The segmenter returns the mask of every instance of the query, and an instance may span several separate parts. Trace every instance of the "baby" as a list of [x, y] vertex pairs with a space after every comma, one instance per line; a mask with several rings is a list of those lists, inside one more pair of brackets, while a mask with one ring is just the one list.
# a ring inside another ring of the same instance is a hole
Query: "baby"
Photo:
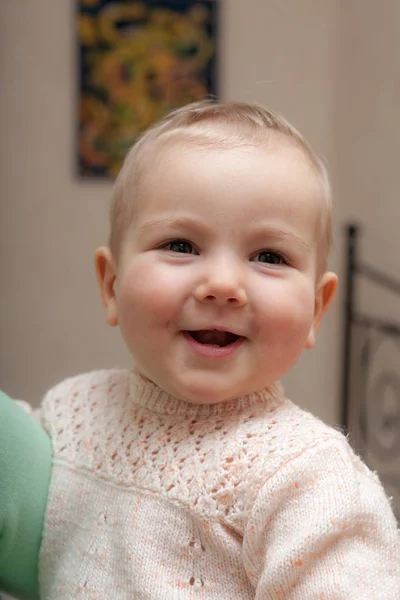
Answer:
[[41, 423], [52, 442], [53, 462], [39, 562], [41, 597], [47, 600], [79, 599], [206, 600], [306, 600], [311, 599], [400, 600], [400, 551], [398, 531], [391, 507], [378, 479], [353, 452], [344, 436], [286, 399], [279, 379], [290, 370], [305, 348], [313, 348], [318, 327], [335, 293], [338, 277], [325, 269], [331, 234], [331, 202], [329, 182], [324, 166], [301, 135], [285, 120], [255, 104], [203, 102], [180, 108], [147, 131], [129, 153], [115, 184], [109, 246], [97, 250], [94, 262], [108, 325], [118, 326], [134, 361], [135, 369], [92, 372], [66, 380], [47, 393], [41, 409]]

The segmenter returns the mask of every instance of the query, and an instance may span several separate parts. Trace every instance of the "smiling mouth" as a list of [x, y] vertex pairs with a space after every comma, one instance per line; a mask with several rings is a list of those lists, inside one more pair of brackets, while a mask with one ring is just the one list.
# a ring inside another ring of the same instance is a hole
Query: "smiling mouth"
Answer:
[[199, 330], [195, 331], [188, 331], [187, 333], [197, 342], [204, 345], [219, 347], [225, 347], [235, 343], [241, 336], [235, 334], [227, 331], [213, 330]]

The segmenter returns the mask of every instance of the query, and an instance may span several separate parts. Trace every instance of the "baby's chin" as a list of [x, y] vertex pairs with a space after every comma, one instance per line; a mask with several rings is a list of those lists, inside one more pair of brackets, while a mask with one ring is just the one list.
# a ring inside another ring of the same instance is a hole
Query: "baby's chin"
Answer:
[[235, 400], [258, 390], [249, 385], [240, 384], [234, 385], [228, 382], [219, 381], [207, 374], [176, 381], [170, 380], [163, 385], [157, 384], [174, 397], [189, 403], [199, 405], [213, 405]]
[[198, 405], [214, 405], [239, 399], [250, 394], [262, 391], [275, 381], [267, 381], [266, 378], [249, 371], [240, 373], [240, 365], [233, 370], [230, 368], [225, 371], [221, 368], [217, 369], [187, 366], [182, 364], [175, 368], [165, 367], [161, 369], [154, 368], [153, 364], [145, 364], [135, 361], [135, 371], [156, 385], [162, 390], [173, 397], [182, 401]]

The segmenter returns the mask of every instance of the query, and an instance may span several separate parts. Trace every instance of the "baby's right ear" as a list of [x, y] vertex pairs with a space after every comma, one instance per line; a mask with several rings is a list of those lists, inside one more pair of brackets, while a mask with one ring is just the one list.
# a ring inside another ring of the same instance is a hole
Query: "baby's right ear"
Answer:
[[116, 271], [116, 267], [110, 249], [107, 247], [99, 247], [95, 254], [95, 265], [97, 280], [99, 285], [102, 302], [105, 312], [107, 324], [111, 326], [118, 326], [118, 319], [116, 297], [115, 289]]

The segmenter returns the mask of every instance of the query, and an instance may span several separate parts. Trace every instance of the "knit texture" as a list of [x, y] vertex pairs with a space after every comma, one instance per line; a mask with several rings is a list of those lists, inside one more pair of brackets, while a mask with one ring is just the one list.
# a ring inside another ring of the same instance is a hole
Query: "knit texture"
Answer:
[[194, 405], [170, 397], [151, 382], [130, 371], [114, 370], [90, 373], [64, 381], [48, 393], [42, 405], [42, 423], [53, 441], [54, 462], [40, 562], [41, 595], [46, 600], [80, 599], [201, 600], [304, 600], [309, 599], [400, 600], [400, 544], [395, 520], [381, 484], [352, 451], [344, 436], [285, 399], [281, 384], [240, 399], [216, 405]]

